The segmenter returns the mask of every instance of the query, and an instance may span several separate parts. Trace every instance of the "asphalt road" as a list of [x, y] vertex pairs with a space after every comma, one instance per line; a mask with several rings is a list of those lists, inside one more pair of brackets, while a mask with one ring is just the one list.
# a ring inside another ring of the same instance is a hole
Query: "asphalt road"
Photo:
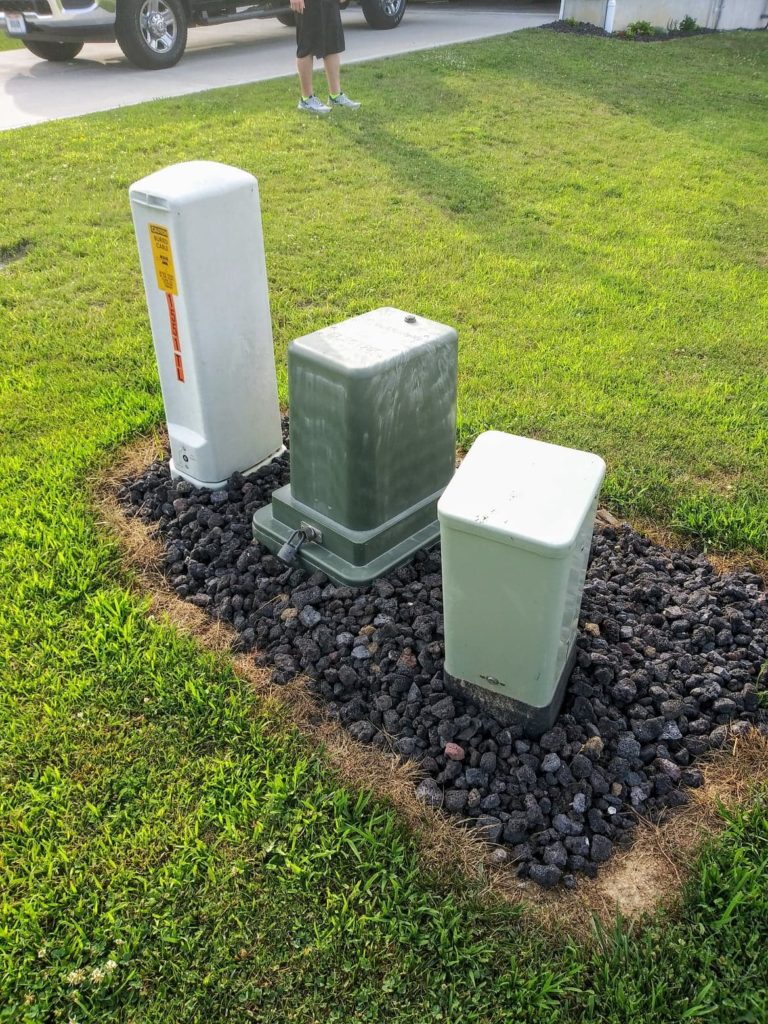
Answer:
[[[0, 52], [0, 131], [164, 98], [294, 74], [295, 34], [274, 19], [249, 21], [190, 30], [188, 48], [180, 63], [172, 69], [151, 72], [138, 70], [129, 65], [115, 44], [87, 44], [77, 59], [64, 65], [41, 61], [24, 49]], [[557, 0], [525, 0], [499, 7], [411, 5], [397, 30], [375, 31], [368, 28], [359, 8], [352, 7], [343, 13], [347, 48], [345, 64], [498, 35], [545, 23], [557, 17]]]

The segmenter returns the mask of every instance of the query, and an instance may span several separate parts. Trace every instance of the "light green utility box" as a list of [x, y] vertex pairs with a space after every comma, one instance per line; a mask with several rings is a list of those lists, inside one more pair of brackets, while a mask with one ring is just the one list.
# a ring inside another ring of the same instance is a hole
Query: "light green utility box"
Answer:
[[360, 586], [408, 561], [420, 549], [438, 541], [437, 501], [455, 471], [457, 335], [453, 328], [392, 308], [381, 308], [295, 340], [288, 349], [291, 483], [273, 493], [272, 504], [256, 512], [253, 522], [255, 538], [275, 552], [286, 551], [287, 541], [298, 547], [297, 563], [321, 569], [338, 582]]
[[600, 456], [494, 431], [478, 437], [437, 505], [441, 528], [445, 647], [445, 680], [447, 688], [464, 692], [504, 723], [517, 722], [532, 736], [548, 730], [558, 714], [575, 653], [578, 620], [600, 489], [606, 468]]

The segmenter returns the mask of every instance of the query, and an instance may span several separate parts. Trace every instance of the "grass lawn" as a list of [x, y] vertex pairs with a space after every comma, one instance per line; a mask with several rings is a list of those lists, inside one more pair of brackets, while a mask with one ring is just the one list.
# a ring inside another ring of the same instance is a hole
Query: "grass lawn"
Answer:
[[288, 80], [222, 91], [0, 134], [0, 424], [0, 1021], [239, 1022], [589, 1022], [759, 1022], [768, 1019], [768, 810], [764, 799], [730, 820], [725, 834], [701, 855], [680, 913], [600, 935], [593, 945], [537, 935], [523, 914], [481, 899], [481, 885], [425, 875], [413, 841], [390, 808], [345, 790], [272, 707], [257, 702], [228, 666], [150, 617], [92, 512], [83, 483], [120, 445], [163, 420], [126, 193], [130, 182], [177, 159], [212, 158], [252, 170], [261, 184], [276, 341], [281, 357], [291, 337], [381, 304], [395, 304], [458, 326], [461, 340], [460, 424], [464, 444], [490, 425], [598, 451], [608, 460], [607, 500], [613, 508], [684, 527], [719, 545], [768, 551], [768, 211], [764, 202], [768, 127], [768, 34], [742, 33], [650, 46], [531, 32], [349, 69], [348, 89], [367, 103], [360, 117], [300, 120]]
[[0, 52], [8, 50], [21, 48], [23, 44], [17, 39], [10, 37], [4, 31], [0, 33]]

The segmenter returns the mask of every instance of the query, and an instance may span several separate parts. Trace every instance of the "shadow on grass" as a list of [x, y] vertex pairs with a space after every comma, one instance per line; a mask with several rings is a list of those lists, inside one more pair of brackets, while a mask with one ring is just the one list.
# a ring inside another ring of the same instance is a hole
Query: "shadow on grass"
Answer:
[[692, 141], [738, 148], [764, 161], [768, 144], [768, 119], [764, 116], [768, 99], [768, 32], [739, 31], [679, 40], [661, 45], [649, 46], [591, 37], [579, 37], [579, 52], [574, 60], [574, 39], [540, 28], [503, 37], [475, 50], [463, 70], [497, 78], [500, 88], [513, 96], [518, 85], [537, 84], [546, 91], [556, 90], [561, 96], [564, 113], [588, 99], [616, 112], [666, 131], [685, 131]]

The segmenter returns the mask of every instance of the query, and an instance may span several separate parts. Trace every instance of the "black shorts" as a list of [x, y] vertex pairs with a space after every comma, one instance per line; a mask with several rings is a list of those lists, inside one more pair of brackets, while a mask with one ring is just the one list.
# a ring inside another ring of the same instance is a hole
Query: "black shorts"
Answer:
[[297, 57], [314, 56], [320, 58], [345, 51], [345, 43], [338, 0], [305, 0], [305, 9], [303, 14], [296, 16], [297, 30]]

